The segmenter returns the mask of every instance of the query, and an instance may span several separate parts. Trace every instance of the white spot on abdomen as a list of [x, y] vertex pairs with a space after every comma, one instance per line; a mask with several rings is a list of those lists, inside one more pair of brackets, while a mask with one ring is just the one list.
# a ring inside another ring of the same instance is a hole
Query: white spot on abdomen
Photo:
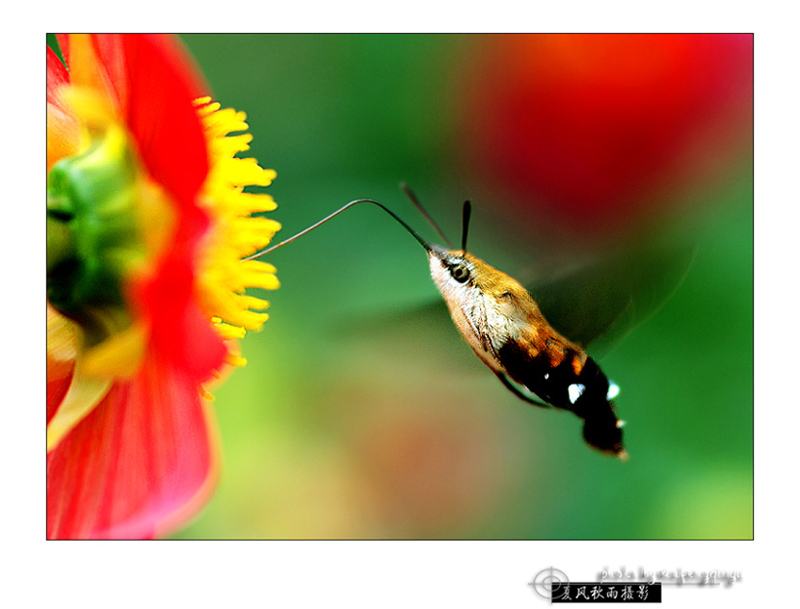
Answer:
[[576, 404], [575, 403], [585, 390], [585, 385], [573, 383], [569, 385], [568, 390], [569, 399], [572, 404]]

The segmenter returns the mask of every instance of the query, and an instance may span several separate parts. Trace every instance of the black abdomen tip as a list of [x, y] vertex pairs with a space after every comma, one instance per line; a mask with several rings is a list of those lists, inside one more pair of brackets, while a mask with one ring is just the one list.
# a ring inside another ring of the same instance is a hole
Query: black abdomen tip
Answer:
[[621, 423], [611, 413], [611, 416], [589, 417], [586, 419], [583, 430], [583, 436], [587, 443], [596, 448], [604, 452], [612, 454], [626, 460], [628, 455], [623, 446]]

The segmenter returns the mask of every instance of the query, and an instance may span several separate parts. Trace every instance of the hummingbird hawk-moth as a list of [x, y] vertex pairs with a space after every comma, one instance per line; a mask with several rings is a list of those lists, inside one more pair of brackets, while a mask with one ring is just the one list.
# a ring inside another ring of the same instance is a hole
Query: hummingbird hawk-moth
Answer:
[[366, 203], [377, 205], [403, 226], [426, 249], [432, 279], [444, 298], [457, 329], [476, 354], [494, 373], [508, 389], [523, 400], [541, 407], [553, 407], [573, 412], [584, 421], [583, 436], [587, 443], [595, 448], [623, 459], [627, 458], [622, 439], [622, 422], [618, 418], [612, 401], [619, 388], [609, 381], [596, 362], [577, 344], [557, 332], [546, 320], [535, 300], [519, 282], [469, 253], [466, 246], [471, 207], [469, 200], [464, 203], [461, 249], [456, 249], [408, 188], [403, 185], [406, 194], [446, 243], [447, 247], [429, 243], [390, 209], [373, 199], [359, 199], [352, 201], [320, 221], [286, 240], [252, 255], [248, 259], [256, 258], [282, 247], [357, 204]]

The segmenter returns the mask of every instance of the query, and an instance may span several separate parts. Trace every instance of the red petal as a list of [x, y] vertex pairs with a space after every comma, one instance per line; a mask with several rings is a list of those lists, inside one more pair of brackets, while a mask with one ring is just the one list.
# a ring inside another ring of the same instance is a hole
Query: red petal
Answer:
[[160, 276], [158, 284], [151, 286], [146, 305], [151, 323], [151, 337], [153, 348], [198, 383], [209, 380], [214, 372], [221, 369], [228, 351], [219, 335], [215, 331], [204, 314], [191, 298], [184, 297], [179, 286], [169, 284], [166, 276]]
[[70, 53], [69, 34], [56, 34], [56, 38], [58, 42], [62, 56], [67, 65], [69, 65], [70, 57]]
[[199, 308], [194, 276], [198, 249], [209, 222], [206, 214], [198, 208], [185, 208], [183, 212], [166, 257], [160, 261], [152, 277], [133, 287], [128, 300], [137, 305], [139, 317], [150, 321], [153, 349], [200, 382], [208, 380], [214, 371], [221, 368], [227, 352], [222, 340], [209, 323], [208, 317]]
[[47, 382], [47, 413], [46, 417], [48, 425], [58, 409], [69, 388], [72, 378], [72, 374], [66, 377]]
[[162, 35], [97, 35], [94, 40], [98, 56], [106, 69], [117, 96], [122, 114], [139, 146], [140, 154], [152, 177], [168, 189], [179, 206], [191, 206], [208, 170], [208, 162], [205, 137], [192, 101], [208, 91], [186, 53], [176, 39]]
[[216, 472], [216, 456], [209, 427], [210, 413], [199, 397], [196, 383], [167, 362], [150, 356], [135, 380], [116, 384], [102, 403], [64, 439], [48, 456], [48, 507], [47, 538], [142, 538], [165, 534], [195, 512], [209, 495]]
[[63, 109], [61, 103], [55, 95], [55, 91], [61, 86], [69, 84], [69, 74], [64, 65], [53, 50], [47, 46], [47, 102], [55, 105]]

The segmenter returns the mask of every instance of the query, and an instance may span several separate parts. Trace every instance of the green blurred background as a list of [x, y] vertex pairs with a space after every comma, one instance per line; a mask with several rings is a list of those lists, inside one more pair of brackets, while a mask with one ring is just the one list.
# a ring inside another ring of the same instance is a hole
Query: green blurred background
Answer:
[[[223, 447], [222, 475], [215, 496], [178, 538], [498, 538], [578, 539], [751, 538], [753, 533], [753, 236], [752, 149], [744, 145], [707, 183], [696, 184], [681, 197], [694, 202], [672, 215], [671, 232], [689, 232], [698, 249], [687, 276], [664, 306], [600, 361], [605, 373], [622, 387], [616, 403], [625, 428], [630, 461], [623, 463], [589, 449], [582, 440], [580, 422], [572, 414], [532, 408], [508, 392], [473, 354], [442, 310], [421, 249], [399, 226], [377, 209], [362, 205], [270, 257], [283, 287], [269, 295], [271, 316], [262, 332], [248, 334], [241, 347], [248, 362], [214, 391]], [[520, 228], [514, 213], [495, 204], [504, 186], [483, 175], [479, 181], [463, 158], [461, 87], [486, 40], [471, 36], [431, 35], [184, 35], [185, 41], [222, 105], [248, 112], [253, 154], [263, 166], [277, 170], [278, 178], [267, 190], [280, 206], [270, 215], [284, 225], [276, 240], [288, 237], [354, 198], [371, 197], [390, 206], [432, 240], [435, 236], [397, 189], [401, 180], [409, 183], [454, 240], [459, 239], [461, 202], [472, 197], [475, 208], [469, 248], [481, 258], [519, 278], [553, 253], [549, 242]], [[526, 238], [540, 246], [524, 249], [515, 245]], [[561, 239], [562, 255], [572, 241]]]

